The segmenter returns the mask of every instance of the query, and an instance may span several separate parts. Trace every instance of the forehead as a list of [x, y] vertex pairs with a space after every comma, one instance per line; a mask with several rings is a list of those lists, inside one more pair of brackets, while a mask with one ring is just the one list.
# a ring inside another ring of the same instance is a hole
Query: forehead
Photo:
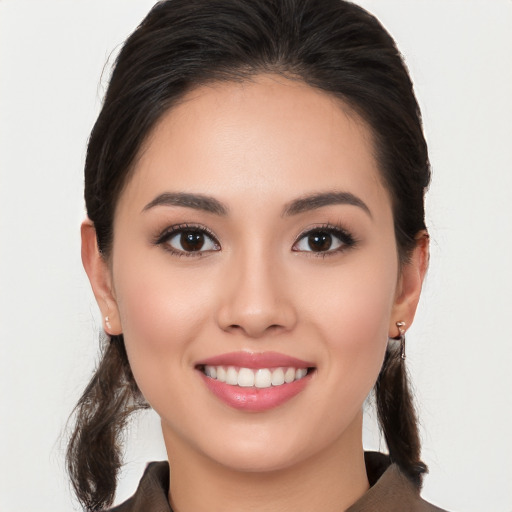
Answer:
[[363, 120], [337, 98], [300, 82], [273, 75], [262, 75], [250, 81], [215, 83], [197, 88], [187, 94], [180, 103], [165, 113], [144, 144], [130, 180], [121, 198], [128, 195], [130, 204], [148, 202], [156, 195], [165, 191], [201, 192], [216, 196], [222, 200], [233, 200], [238, 192], [246, 197], [249, 192], [258, 195], [262, 208], [266, 198], [285, 202], [291, 197], [331, 189], [344, 189], [377, 199], [387, 199], [375, 159], [371, 132]]

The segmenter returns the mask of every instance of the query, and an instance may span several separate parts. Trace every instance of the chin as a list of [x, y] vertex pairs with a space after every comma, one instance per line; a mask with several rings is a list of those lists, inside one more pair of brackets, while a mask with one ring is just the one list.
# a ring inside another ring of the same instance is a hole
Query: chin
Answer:
[[342, 453], [346, 434], [352, 439], [350, 426], [352, 422], [347, 419], [348, 425], [341, 424], [341, 430], [332, 428], [324, 430], [317, 428], [312, 430], [311, 425], [286, 424], [283, 428], [258, 428], [246, 426], [242, 433], [231, 431], [212, 437], [208, 443], [203, 443], [199, 448], [205, 456], [217, 464], [232, 471], [251, 473], [270, 473], [299, 467], [305, 462], [317, 456], [323, 457], [329, 453]]
[[295, 449], [292, 453], [287, 450], [277, 450], [267, 446], [236, 447], [236, 449], [225, 451], [219, 456], [215, 456], [215, 461], [222, 466], [230, 470], [243, 473], [269, 473], [287, 469], [300, 463], [305, 455], [304, 453], [299, 453]]

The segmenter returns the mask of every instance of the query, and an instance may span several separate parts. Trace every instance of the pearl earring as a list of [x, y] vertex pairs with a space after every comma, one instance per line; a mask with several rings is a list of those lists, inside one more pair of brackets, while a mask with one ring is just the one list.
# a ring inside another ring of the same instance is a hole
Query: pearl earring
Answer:
[[108, 330], [111, 330], [112, 328], [109, 318], [109, 316], [105, 316], [105, 323]]

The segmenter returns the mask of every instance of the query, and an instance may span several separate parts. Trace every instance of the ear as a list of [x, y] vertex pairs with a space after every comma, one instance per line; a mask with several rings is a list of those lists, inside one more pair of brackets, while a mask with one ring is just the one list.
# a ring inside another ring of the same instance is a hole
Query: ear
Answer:
[[427, 231], [421, 231], [416, 238], [416, 246], [413, 251], [408, 262], [402, 265], [400, 276], [398, 281], [395, 299], [390, 320], [389, 331], [389, 337], [393, 338], [399, 335], [396, 322], [405, 322], [405, 328], [408, 329], [413, 321], [419, 300], [423, 282], [428, 267], [429, 255], [429, 237]]
[[103, 318], [103, 327], [106, 333], [110, 335], [117, 335], [122, 333], [122, 329], [120, 321], [119, 313], [112, 284], [112, 278], [111, 271], [107, 262], [99, 250], [97, 243], [96, 232], [94, 225], [88, 218], [81, 224], [81, 255], [83, 265], [88, 277]]

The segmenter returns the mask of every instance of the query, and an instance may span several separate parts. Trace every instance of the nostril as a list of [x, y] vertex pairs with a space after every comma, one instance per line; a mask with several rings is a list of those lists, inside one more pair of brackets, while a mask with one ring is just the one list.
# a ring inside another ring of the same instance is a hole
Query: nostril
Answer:
[[224, 332], [241, 333], [249, 337], [258, 338], [265, 335], [274, 334], [292, 329], [296, 323], [296, 313], [291, 303], [286, 301], [275, 301], [270, 298], [249, 296], [239, 296], [243, 293], [240, 290], [238, 294], [233, 293], [219, 303], [219, 308], [216, 314], [216, 321], [218, 325]]
[[246, 334], [251, 337], [259, 337], [270, 334], [276, 333], [285, 329], [284, 325], [275, 324], [267, 325], [269, 326], [250, 324], [252, 323], [247, 323], [244, 325], [236, 324], [232, 324], [228, 326], [224, 330], [228, 332], [235, 332], [242, 331]]

